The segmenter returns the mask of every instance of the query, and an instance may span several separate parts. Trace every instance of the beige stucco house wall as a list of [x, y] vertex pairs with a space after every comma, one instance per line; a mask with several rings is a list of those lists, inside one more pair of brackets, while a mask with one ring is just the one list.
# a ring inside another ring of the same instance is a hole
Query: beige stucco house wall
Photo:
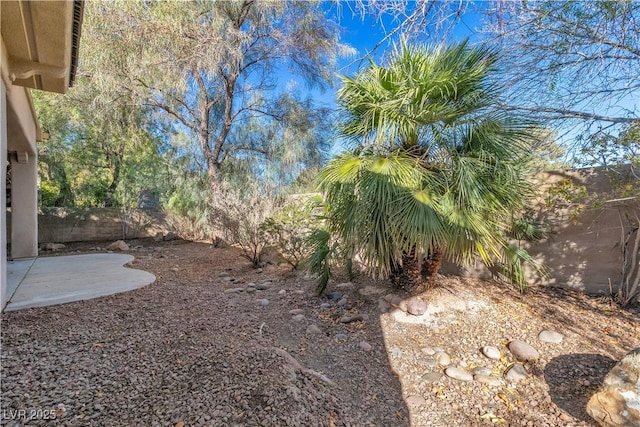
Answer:
[[[37, 143], [42, 134], [33, 105], [30, 90], [37, 89], [64, 94], [73, 82], [77, 64], [78, 48], [82, 20], [83, 4], [80, 0], [58, 1], [48, 1], [2, 0], [0, 4], [0, 32], [1, 36], [0, 65], [0, 224], [0, 308], [4, 309], [7, 301], [6, 288], [6, 258], [16, 259], [36, 257], [38, 249], [37, 222]], [[11, 205], [13, 221], [9, 232], [6, 225], [7, 185], [11, 187]], [[7, 253], [7, 232], [11, 233], [11, 253]], [[10, 175], [6, 172], [10, 163]]]

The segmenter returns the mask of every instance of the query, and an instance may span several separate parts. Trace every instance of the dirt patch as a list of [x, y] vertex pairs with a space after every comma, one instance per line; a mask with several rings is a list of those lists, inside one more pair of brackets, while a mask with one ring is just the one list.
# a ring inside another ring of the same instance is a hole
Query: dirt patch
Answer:
[[[315, 297], [313, 279], [282, 266], [268, 265], [259, 273], [232, 248], [220, 249], [204, 243], [129, 241], [134, 266], [157, 275], [157, 282], [145, 288], [94, 300], [9, 313], [2, 315], [2, 425], [23, 425], [6, 419], [17, 410], [55, 410], [58, 425], [118, 425], [289, 426], [472, 426], [476, 425], [593, 426], [583, 408], [587, 398], [594, 393], [610, 365], [640, 343], [637, 311], [621, 311], [596, 298], [569, 291], [542, 288], [524, 296], [496, 283], [452, 277], [441, 277], [438, 289], [419, 296], [428, 302], [423, 316], [409, 316], [390, 306], [380, 299], [390, 293], [405, 301], [409, 296], [393, 290], [388, 283], [359, 277], [350, 285], [331, 284], [325, 297]], [[514, 362], [506, 346], [513, 339], [526, 341], [540, 351], [539, 361], [525, 365], [530, 375], [523, 381], [492, 386], [476, 381], [464, 382], [441, 375], [446, 366], [435, 363], [435, 350], [446, 352], [452, 365], [468, 371], [485, 366], [497, 380]], [[68, 244], [63, 253], [103, 252], [106, 243]], [[565, 335], [561, 344], [539, 343], [538, 332], [549, 328]], [[491, 361], [479, 352], [486, 345], [499, 347], [503, 358]], [[51, 421], [34, 419], [28, 425], [51, 425]]]

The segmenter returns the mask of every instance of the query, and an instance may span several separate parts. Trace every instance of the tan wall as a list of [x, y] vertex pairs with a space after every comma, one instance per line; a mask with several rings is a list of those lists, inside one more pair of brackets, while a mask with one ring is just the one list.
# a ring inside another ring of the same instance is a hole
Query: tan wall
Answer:
[[[545, 172], [536, 176], [536, 184], [540, 195], [533, 205], [536, 219], [549, 227], [551, 232], [547, 239], [539, 243], [523, 245], [535, 259], [543, 263], [548, 270], [549, 278], [542, 279], [533, 274], [529, 274], [530, 283], [567, 287], [594, 293], [609, 293], [609, 283], [615, 291], [621, 279], [622, 256], [621, 249], [621, 218], [633, 208], [638, 209], [638, 201], [605, 202], [616, 198], [612, 193], [612, 186], [609, 174], [596, 168], [572, 171]], [[550, 208], [545, 199], [549, 197], [548, 189], [566, 179], [573, 183], [573, 191], [578, 192], [580, 187], [584, 186], [587, 192], [586, 197], [577, 199], [571, 203], [558, 202]], [[463, 268], [448, 264], [443, 269], [443, 273], [458, 274], [473, 277], [491, 277], [491, 273], [479, 263], [474, 266]], [[628, 176], [628, 170], [622, 169], [616, 176], [630, 183], [635, 181]], [[601, 203], [594, 203], [596, 196], [600, 199]]]
[[[38, 237], [39, 243], [62, 243], [82, 241], [103, 241], [149, 237], [153, 236], [158, 232], [167, 230], [164, 221], [164, 216], [160, 211], [144, 210], [136, 210], [130, 213], [126, 222], [123, 210], [116, 208], [43, 208], [39, 210], [38, 221]], [[11, 220], [11, 212], [7, 211], [7, 224], [10, 228]]]

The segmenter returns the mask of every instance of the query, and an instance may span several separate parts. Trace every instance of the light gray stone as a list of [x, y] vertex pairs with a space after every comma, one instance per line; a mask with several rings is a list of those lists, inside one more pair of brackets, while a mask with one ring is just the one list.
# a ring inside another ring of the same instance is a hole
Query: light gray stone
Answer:
[[422, 406], [426, 403], [425, 399], [421, 396], [417, 395], [409, 395], [405, 400], [405, 402], [409, 408], [418, 408]]
[[267, 299], [259, 299], [258, 302], [258, 304], [262, 306], [266, 306], [269, 305], [269, 300]]
[[451, 358], [449, 354], [443, 351], [438, 351], [434, 356], [439, 365], [443, 366], [447, 366], [451, 364]]
[[122, 240], [117, 240], [109, 245], [106, 250], [115, 251], [127, 251], [129, 250], [129, 246]]
[[363, 321], [364, 317], [360, 314], [355, 314], [351, 315], [346, 315], [339, 319], [340, 323], [351, 323], [357, 321]]
[[509, 343], [508, 347], [515, 359], [522, 362], [527, 361], [536, 361], [539, 357], [539, 353], [535, 348], [528, 344], [522, 341], [518, 340], [514, 340]]
[[403, 300], [400, 296], [393, 294], [387, 294], [386, 296], [385, 294], [384, 300], [393, 305], [398, 306]]
[[470, 373], [463, 369], [454, 367], [449, 367], [445, 369], [445, 373], [448, 377], [461, 381], [472, 381], [473, 377]]
[[500, 360], [501, 356], [501, 352], [500, 351], [497, 347], [493, 346], [483, 346], [481, 350], [484, 356], [485, 356], [490, 359], [496, 360]]
[[303, 309], [292, 309], [288, 312], [292, 315], [296, 315], [305, 313]]
[[364, 351], [370, 351], [372, 350], [372, 346], [367, 342], [365, 341], [361, 341], [359, 344], [359, 348]]
[[499, 378], [493, 376], [482, 374], [476, 374], [475, 376], [474, 374], [474, 379], [478, 382], [484, 384], [494, 387], [499, 387], [504, 385], [503, 381]]
[[292, 319], [295, 322], [300, 322], [306, 319], [304, 314], [297, 314], [293, 316]]
[[351, 282], [345, 282], [336, 285], [336, 288], [341, 289], [352, 289], [354, 288], [354, 284]]
[[341, 292], [332, 292], [327, 295], [327, 296], [330, 300], [337, 301], [341, 299], [343, 295]]
[[335, 335], [336, 339], [337, 339], [341, 341], [347, 340], [348, 337], [347, 334], [343, 333], [338, 333]]
[[605, 377], [601, 387], [588, 401], [586, 409], [588, 414], [604, 427], [640, 427], [640, 348], [636, 348], [621, 359], [609, 372]]
[[542, 331], [541, 331], [538, 337], [539, 341], [543, 342], [544, 343], [555, 343], [553, 344], [561, 343], [563, 340], [563, 335], [555, 331], [549, 330], [544, 330]]
[[421, 347], [421, 352], [422, 352], [428, 355], [433, 355], [437, 352], [436, 351], [434, 348], [430, 347], [423, 347], [422, 349]]
[[322, 334], [322, 332], [318, 326], [314, 324], [307, 326], [306, 332], [307, 334], [314, 335]]
[[260, 283], [255, 286], [255, 288], [258, 290], [268, 290], [269, 288], [269, 286], [265, 283]]
[[509, 381], [516, 382], [526, 379], [529, 375], [523, 365], [519, 363], [515, 363], [506, 371], [505, 375], [505, 379]]
[[412, 298], [407, 301], [407, 312], [412, 315], [419, 316], [423, 315], [427, 310], [427, 303], [419, 298]]
[[383, 293], [384, 289], [374, 286], [369, 285], [359, 289], [358, 292], [361, 295], [365, 296], [378, 295]]
[[481, 375], [488, 376], [492, 374], [492, 370], [486, 367], [477, 367], [473, 369], [473, 374], [476, 375]]
[[344, 296], [343, 298], [338, 301], [336, 305], [339, 307], [344, 307], [346, 306], [348, 301], [347, 300]]
[[442, 376], [442, 372], [430, 372], [421, 376], [421, 378], [424, 382], [428, 384], [432, 384], [437, 382], [441, 380]]
[[227, 289], [223, 292], [228, 294], [235, 293], [240, 293], [245, 291], [245, 288], [241, 288], [240, 287], [236, 288], [233, 288]]
[[391, 305], [386, 301], [384, 299], [380, 299], [378, 302], [378, 304], [377, 308], [379, 313], [386, 313], [391, 309]]
[[64, 249], [66, 246], [64, 244], [54, 243], [43, 243], [45, 244], [41, 245], [41, 249], [47, 251], [56, 251], [62, 249]]
[[427, 358], [420, 358], [419, 361], [422, 364], [430, 368], [434, 368], [438, 366], [438, 362], [433, 359]]

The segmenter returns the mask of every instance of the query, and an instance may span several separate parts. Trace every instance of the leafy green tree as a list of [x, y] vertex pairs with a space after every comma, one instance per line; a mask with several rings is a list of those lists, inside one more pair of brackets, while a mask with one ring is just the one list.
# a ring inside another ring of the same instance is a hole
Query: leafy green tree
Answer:
[[[471, 47], [466, 42], [452, 46], [426, 47], [403, 44], [394, 51], [386, 66], [372, 64], [352, 78], [345, 77], [337, 96], [345, 118], [340, 132], [354, 144], [353, 150], [334, 159], [320, 174], [321, 188], [326, 193], [327, 228], [353, 256], [358, 254], [375, 275], [391, 277], [396, 284], [416, 286], [425, 278], [429, 286], [433, 286], [443, 257], [459, 262], [470, 262], [477, 253], [487, 265], [504, 258], [505, 250], [509, 250], [505, 235], [513, 219], [523, 208], [529, 189], [525, 176], [531, 138], [528, 124], [491, 108], [501, 93], [490, 79], [496, 68], [496, 53], [484, 47]], [[317, 250], [325, 254], [332, 254], [326, 233], [319, 233], [324, 242], [315, 242]], [[311, 266], [324, 267], [327, 262], [315, 254]], [[327, 273], [318, 270], [323, 278], [320, 290], [326, 285]], [[521, 253], [514, 261], [520, 262], [526, 255]]]

